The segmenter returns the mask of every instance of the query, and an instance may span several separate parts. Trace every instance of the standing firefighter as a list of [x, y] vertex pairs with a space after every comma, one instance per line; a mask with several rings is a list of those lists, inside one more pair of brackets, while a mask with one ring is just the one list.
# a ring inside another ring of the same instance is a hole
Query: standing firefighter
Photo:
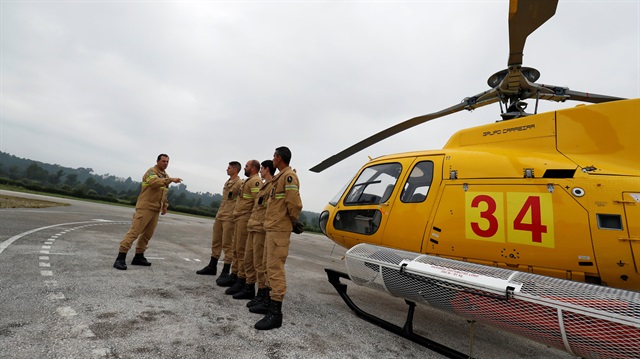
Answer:
[[157, 158], [157, 164], [153, 167], [146, 171], [142, 178], [142, 188], [137, 200], [135, 212], [133, 216], [131, 228], [119, 245], [119, 253], [113, 267], [123, 271], [127, 269], [125, 261], [127, 253], [132, 246], [133, 242], [137, 240], [135, 255], [131, 263], [133, 265], [151, 266], [151, 263], [144, 257], [144, 253], [157, 225], [159, 214], [163, 215], [167, 213], [168, 205], [167, 197], [169, 184], [182, 182], [181, 178], [171, 178], [165, 171], [169, 163], [169, 156], [165, 154], [160, 154]]
[[[248, 234], [247, 227], [248, 222], [253, 206], [253, 204], [262, 183], [258, 173], [260, 169], [260, 162], [256, 160], [251, 160], [246, 163], [244, 171], [244, 175], [248, 178], [244, 180], [241, 189], [241, 194], [238, 198], [233, 212], [235, 225], [235, 237], [233, 245], [233, 251], [232, 274], [236, 276], [236, 280], [234, 284], [224, 292], [225, 294], [232, 295], [242, 291], [245, 287], [246, 279], [244, 264], [244, 258]], [[240, 298], [235, 299], [243, 299], [246, 295], [251, 300], [255, 294], [253, 292], [249, 297], [248, 292]]]
[[302, 203], [299, 192], [299, 181], [295, 172], [289, 166], [292, 152], [286, 147], [277, 147], [273, 157], [273, 165], [280, 171], [272, 180], [273, 185], [270, 192], [266, 210], [264, 226], [266, 233], [265, 243], [266, 251], [267, 280], [271, 288], [268, 312], [265, 317], [255, 324], [255, 328], [259, 330], [267, 330], [278, 328], [282, 325], [282, 304], [286, 291], [285, 263], [289, 250], [291, 232], [302, 233], [302, 227], [297, 221], [302, 209]]
[[266, 279], [266, 273], [264, 257], [264, 245], [265, 237], [264, 222], [266, 210], [266, 206], [272, 178], [275, 173], [275, 168], [271, 160], [266, 160], [261, 163], [260, 175], [264, 182], [261, 187], [256, 197], [250, 218], [247, 225], [248, 233], [244, 263], [245, 267], [246, 281], [245, 288], [240, 292], [232, 296], [237, 299], [253, 296], [255, 289], [255, 284], [258, 283], [258, 290], [257, 295], [247, 305], [248, 308], [267, 303], [268, 295], [268, 289]]
[[224, 281], [228, 279], [232, 260], [233, 243], [234, 233], [233, 211], [237, 197], [240, 191], [241, 181], [238, 175], [242, 165], [236, 161], [231, 161], [228, 165], [226, 172], [229, 178], [223, 186], [222, 195], [222, 199], [214, 221], [212, 239], [211, 256], [209, 264], [202, 269], [197, 271], [196, 274], [207, 275], [215, 275], [217, 272], [217, 262], [224, 250], [224, 263], [222, 272], [217, 281]]

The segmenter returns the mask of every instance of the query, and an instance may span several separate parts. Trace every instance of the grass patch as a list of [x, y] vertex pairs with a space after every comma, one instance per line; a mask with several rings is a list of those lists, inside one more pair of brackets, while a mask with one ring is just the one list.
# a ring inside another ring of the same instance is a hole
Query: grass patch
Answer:
[[70, 204], [64, 203], [60, 203], [56, 202], [33, 199], [3, 195], [0, 195], [0, 208], [43, 208], [59, 206], [67, 206]]

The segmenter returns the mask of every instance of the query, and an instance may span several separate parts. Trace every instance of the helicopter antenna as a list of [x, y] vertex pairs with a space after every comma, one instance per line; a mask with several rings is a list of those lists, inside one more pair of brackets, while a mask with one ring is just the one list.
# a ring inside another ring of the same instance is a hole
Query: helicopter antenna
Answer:
[[[375, 134], [326, 159], [309, 170], [319, 172], [378, 142], [403, 131], [429, 121], [464, 110], [470, 111], [496, 102], [500, 102], [501, 116], [503, 120], [530, 115], [525, 112], [527, 104], [522, 101], [533, 97], [537, 100], [535, 110], [537, 114], [539, 100], [562, 102], [567, 100], [594, 103], [600, 103], [619, 100], [623, 98], [569, 90], [565, 87], [534, 83], [540, 78], [540, 72], [535, 69], [521, 66], [523, 61], [523, 50], [527, 37], [554, 15], [559, 0], [510, 0], [509, 7], [509, 54], [507, 64], [507, 68], [492, 75], [487, 82], [491, 89], [469, 97], [464, 98], [462, 102], [440, 111], [412, 118], [397, 124]], [[505, 106], [505, 112], [501, 112], [503, 102]]]

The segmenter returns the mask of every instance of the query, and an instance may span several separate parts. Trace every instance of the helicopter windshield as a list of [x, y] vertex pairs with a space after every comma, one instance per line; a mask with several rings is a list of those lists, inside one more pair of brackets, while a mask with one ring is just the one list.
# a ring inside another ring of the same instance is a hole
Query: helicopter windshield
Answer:
[[348, 181], [339, 191], [329, 202], [330, 205], [335, 206], [338, 204], [339, 200], [345, 192], [348, 186], [351, 182], [351, 180]]
[[384, 163], [386, 164], [374, 165], [363, 170], [345, 198], [344, 203], [346, 205], [377, 204], [384, 203], [389, 199], [397, 181], [398, 177], [402, 170], [401, 163]]

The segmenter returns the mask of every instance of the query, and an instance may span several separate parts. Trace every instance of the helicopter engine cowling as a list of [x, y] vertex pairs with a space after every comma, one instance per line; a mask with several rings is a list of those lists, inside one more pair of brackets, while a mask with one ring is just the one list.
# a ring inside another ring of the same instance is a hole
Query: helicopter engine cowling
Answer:
[[357, 284], [377, 289], [414, 302], [427, 304], [446, 311], [520, 335], [584, 358], [636, 358], [640, 356], [640, 292], [630, 291], [554, 278], [416, 253], [403, 251], [367, 244], [359, 244], [346, 252], [346, 266], [350, 279]]

